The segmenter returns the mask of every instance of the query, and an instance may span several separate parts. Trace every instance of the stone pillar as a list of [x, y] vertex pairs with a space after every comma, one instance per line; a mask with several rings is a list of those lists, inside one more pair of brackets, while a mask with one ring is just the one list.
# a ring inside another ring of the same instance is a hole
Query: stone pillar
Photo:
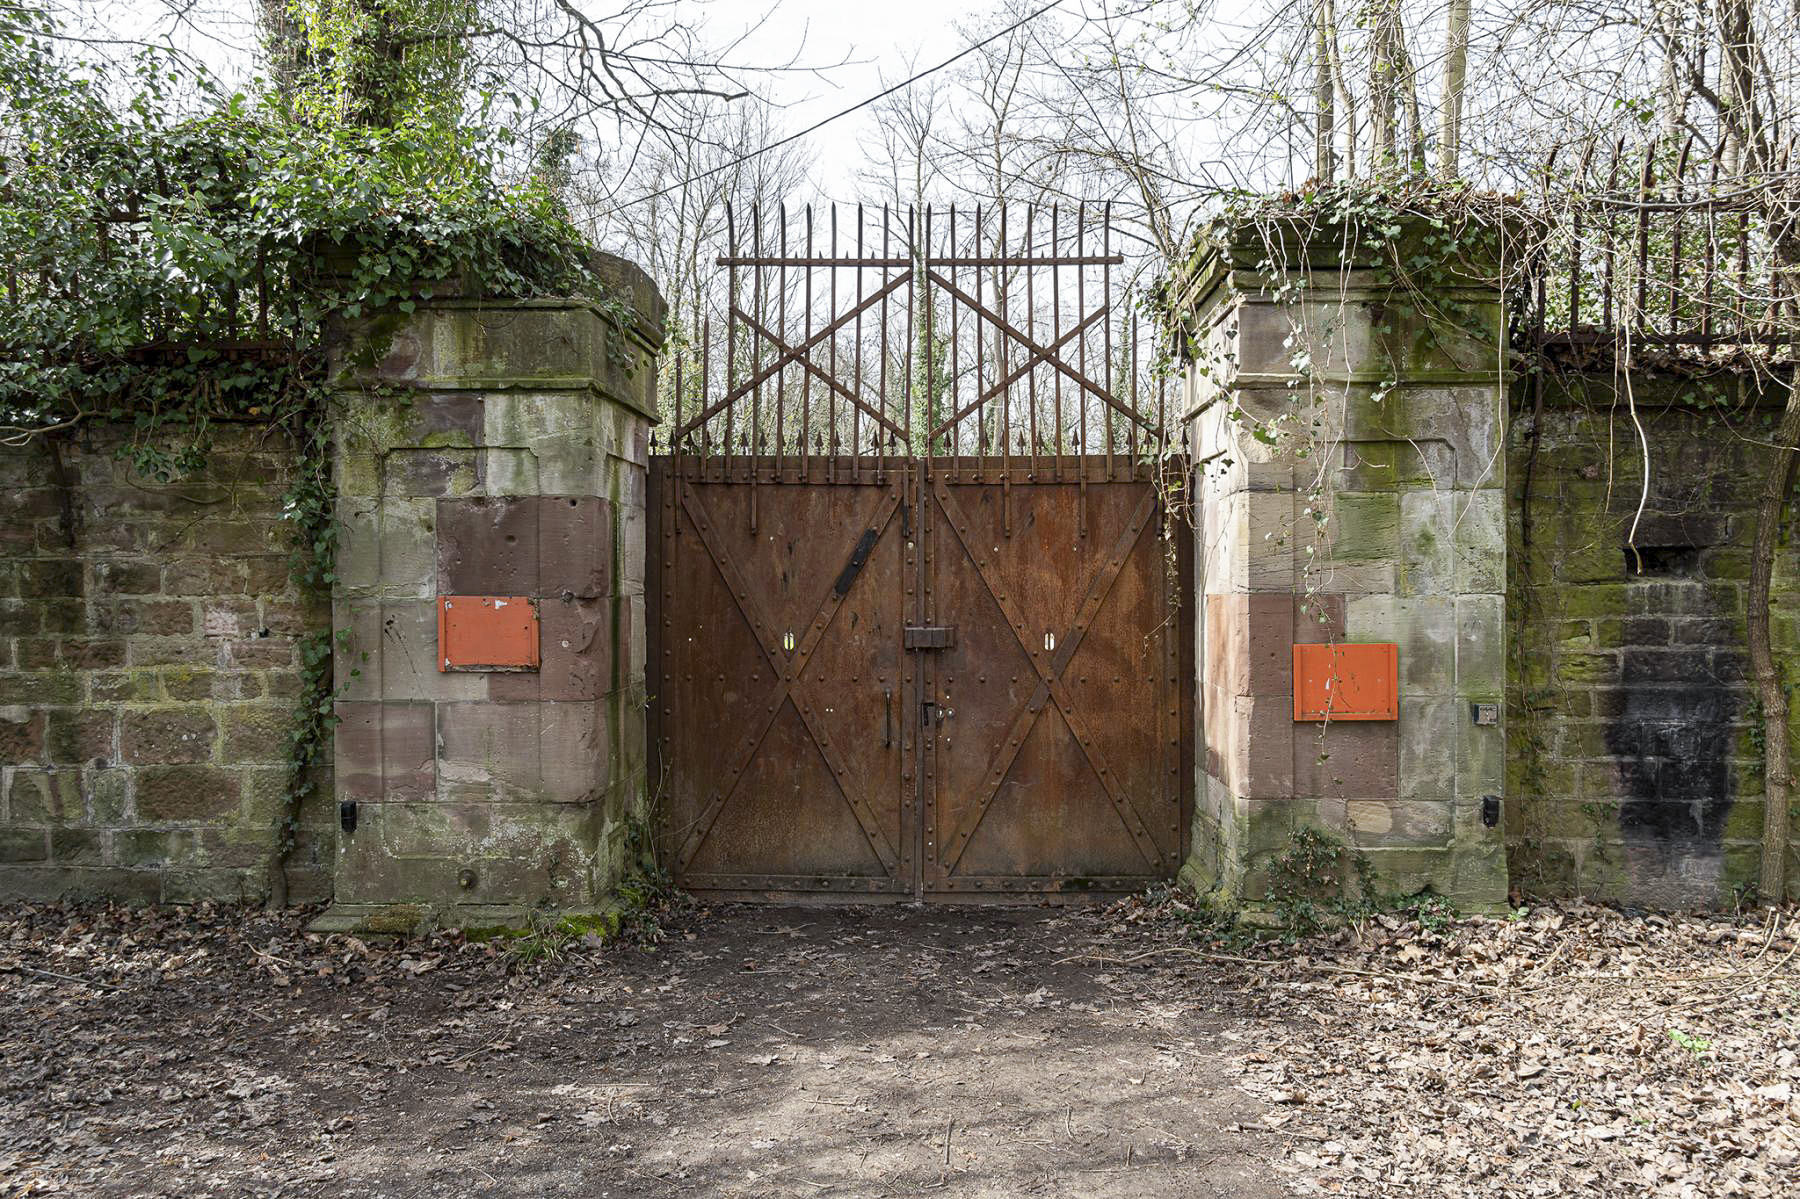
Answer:
[[[1184, 279], [1178, 307], [1191, 339], [1186, 419], [1195, 469], [1198, 711], [1196, 807], [1188, 881], [1252, 912], [1271, 903], [1268, 866], [1306, 825], [1332, 833], [1372, 868], [1374, 886], [1389, 895], [1431, 890], [1467, 910], [1492, 909], [1507, 899], [1503, 834], [1493, 802], [1503, 791], [1505, 513], [1503, 436], [1506, 388], [1502, 296], [1475, 263], [1447, 264], [1422, 304], [1379, 266], [1387, 253], [1345, 260], [1329, 225], [1306, 243], [1278, 223], [1292, 268], [1273, 273], [1257, 265], [1282, 259], [1252, 230], [1221, 230], [1211, 253]], [[1384, 642], [1398, 645], [1397, 720], [1296, 720], [1293, 667], [1295, 642]]]
[[[565, 911], [599, 908], [627, 867], [626, 829], [646, 817], [645, 646], [645, 492], [663, 303], [648, 278], [627, 263], [607, 260], [613, 291], [629, 302], [635, 318], [623, 325], [579, 300], [434, 301], [404, 320], [383, 320], [361, 331], [337, 365], [340, 393], [336, 461], [342, 535], [334, 608], [339, 696], [334, 775], [341, 814], [331, 927], [381, 928], [433, 918], [466, 924], [516, 920], [523, 909], [544, 903]], [[539, 664], [534, 668], [448, 669], [439, 637], [440, 601], [451, 596], [521, 598], [536, 612]]]

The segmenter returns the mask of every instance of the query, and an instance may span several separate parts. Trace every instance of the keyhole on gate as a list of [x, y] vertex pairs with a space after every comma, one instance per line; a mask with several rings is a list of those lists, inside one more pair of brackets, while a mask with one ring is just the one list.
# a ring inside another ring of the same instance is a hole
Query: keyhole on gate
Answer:
[[1053, 632], [1046, 632], [1044, 636], [1044, 647], [1047, 653], [1054, 651], [1055, 645], [1055, 637]]
[[796, 644], [796, 638], [791, 630], [784, 633], [782, 640], [784, 650], [791, 653], [795, 650]]

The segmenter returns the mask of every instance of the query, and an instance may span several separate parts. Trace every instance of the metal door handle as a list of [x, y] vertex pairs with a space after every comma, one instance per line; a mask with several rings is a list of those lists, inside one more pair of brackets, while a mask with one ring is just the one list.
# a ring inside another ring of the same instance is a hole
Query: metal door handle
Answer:
[[884, 747], [891, 747], [892, 743], [892, 689], [884, 689]]

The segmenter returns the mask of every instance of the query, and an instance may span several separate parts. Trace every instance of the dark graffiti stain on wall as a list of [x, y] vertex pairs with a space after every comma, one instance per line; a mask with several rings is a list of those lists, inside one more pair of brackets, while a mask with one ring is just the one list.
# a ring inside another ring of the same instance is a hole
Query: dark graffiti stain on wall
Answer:
[[1716, 891], [1723, 866], [1723, 831], [1734, 800], [1734, 775], [1730, 762], [1743, 695], [1744, 659], [1730, 619], [1726, 595], [1708, 584], [1701, 565], [1706, 546], [1677, 544], [1626, 548], [1627, 568], [1639, 597], [1634, 609], [1652, 614], [1625, 619], [1619, 685], [1613, 699], [1604, 738], [1619, 767], [1621, 800], [1618, 820], [1635, 893], [1675, 902]]

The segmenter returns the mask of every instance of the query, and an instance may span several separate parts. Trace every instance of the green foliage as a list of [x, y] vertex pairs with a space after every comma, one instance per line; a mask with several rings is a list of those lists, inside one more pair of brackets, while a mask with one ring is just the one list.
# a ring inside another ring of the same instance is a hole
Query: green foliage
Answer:
[[570, 915], [561, 914], [545, 909], [535, 909], [527, 914], [525, 929], [499, 933], [505, 939], [504, 954], [508, 962], [517, 967], [560, 962], [578, 948], [599, 948], [616, 936], [619, 926], [618, 914], [614, 912]]
[[478, 10], [474, 0], [288, 0], [284, 9], [269, 12], [265, 21], [266, 44], [280, 81], [279, 92], [292, 114], [313, 124], [390, 127], [410, 122], [449, 129], [460, 122], [468, 73], [468, 46]]
[[1696, 1057], [1701, 1057], [1711, 1050], [1712, 1046], [1710, 1039], [1690, 1033], [1680, 1029], [1671, 1027], [1665, 1030], [1673, 1043]]
[[[0, 314], [0, 422], [26, 431], [95, 416], [135, 426], [148, 466], [169, 477], [192, 468], [204, 454], [209, 424], [224, 419], [292, 420], [310, 405], [320, 350], [334, 322], [392, 307], [405, 313], [423, 295], [451, 290], [490, 296], [595, 292], [583, 244], [542, 185], [506, 179], [507, 135], [493, 129], [408, 118], [388, 127], [335, 123], [296, 113], [276, 96], [223, 91], [204, 73], [147, 51], [120, 71], [68, 55], [47, 18], [10, 9], [1, 16], [0, 144], [18, 147], [0, 178], [0, 270], [17, 284]], [[167, 430], [179, 433], [188, 453], [150, 449]], [[261, 348], [253, 357], [237, 347], [248, 339]]]
[[1369, 912], [1368, 901], [1374, 895], [1373, 874], [1367, 858], [1327, 831], [1303, 826], [1295, 831], [1286, 850], [1268, 860], [1268, 904], [1283, 928], [1293, 935], [1303, 935], [1336, 925]]

